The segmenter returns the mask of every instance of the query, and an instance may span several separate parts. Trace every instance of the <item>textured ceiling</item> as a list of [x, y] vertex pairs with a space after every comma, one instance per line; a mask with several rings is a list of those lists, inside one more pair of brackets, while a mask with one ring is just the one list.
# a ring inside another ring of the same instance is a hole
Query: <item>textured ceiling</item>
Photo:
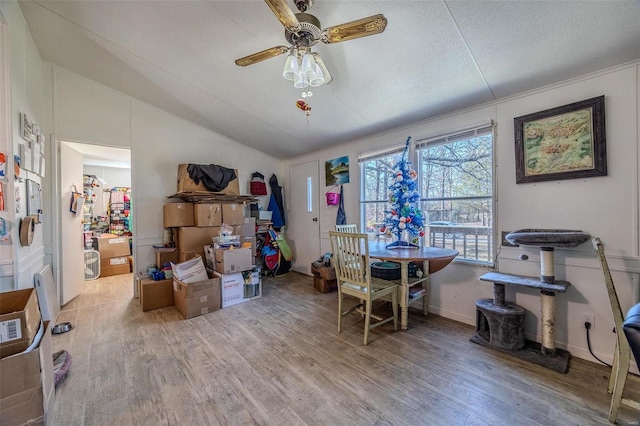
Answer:
[[579, 76], [640, 58], [640, 1], [532, 1], [528, 0], [490, 1], [317, 1], [308, 12], [320, 19], [323, 28], [381, 13], [389, 20], [384, 33], [330, 45], [320, 43], [314, 47], [334, 77], [332, 84], [313, 89], [309, 121], [295, 103], [302, 93], [281, 77], [286, 56], [277, 57], [246, 67], [237, 67], [233, 60], [272, 47], [287, 44], [282, 26], [264, 1], [58, 1], [20, 1], [19, 3], [42, 58], [276, 157], [286, 159], [445, 113]]

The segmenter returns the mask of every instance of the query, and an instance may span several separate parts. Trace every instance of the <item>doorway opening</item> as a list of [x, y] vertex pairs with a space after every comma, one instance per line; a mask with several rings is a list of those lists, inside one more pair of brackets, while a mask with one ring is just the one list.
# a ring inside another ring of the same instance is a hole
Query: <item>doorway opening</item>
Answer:
[[[58, 181], [59, 227], [56, 233], [57, 237], [58, 256], [53, 261], [58, 267], [58, 279], [61, 305], [66, 304], [84, 290], [90, 281], [99, 277], [128, 273], [133, 262], [131, 246], [133, 235], [131, 152], [129, 148], [112, 147], [78, 142], [59, 141], [60, 151]], [[79, 201], [74, 208], [70, 208], [75, 196]], [[108, 237], [111, 243], [103, 244]]]

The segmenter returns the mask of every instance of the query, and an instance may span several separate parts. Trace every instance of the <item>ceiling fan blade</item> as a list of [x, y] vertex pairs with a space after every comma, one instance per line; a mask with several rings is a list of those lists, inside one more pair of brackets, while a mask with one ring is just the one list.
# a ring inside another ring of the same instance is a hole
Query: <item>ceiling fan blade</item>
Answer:
[[340, 42], [377, 34], [381, 33], [385, 30], [387, 23], [387, 19], [382, 14], [378, 14], [369, 17], [327, 28], [323, 30], [321, 39], [324, 43], [328, 44]]
[[235, 63], [239, 66], [248, 66], [267, 59], [281, 55], [289, 51], [290, 47], [281, 46], [277, 46], [272, 48], [261, 51], [236, 60]]
[[318, 53], [314, 52], [312, 54], [316, 62], [320, 68], [323, 74], [325, 81], [324, 85], [327, 85], [331, 83], [333, 79], [326, 66]]
[[286, 3], [286, 0], [265, 0], [265, 1], [282, 24], [287, 30], [293, 33], [298, 33], [301, 29], [300, 23], [291, 9]]

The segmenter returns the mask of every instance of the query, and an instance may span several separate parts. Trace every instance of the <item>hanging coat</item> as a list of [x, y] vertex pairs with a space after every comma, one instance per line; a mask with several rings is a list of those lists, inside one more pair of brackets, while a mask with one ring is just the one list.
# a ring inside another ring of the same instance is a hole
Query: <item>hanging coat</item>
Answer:
[[[275, 174], [273, 174], [270, 179], [269, 182], [272, 198], [274, 198], [275, 204], [277, 205], [282, 222], [280, 226], [285, 226], [286, 222], [284, 207], [282, 191], [282, 187], [278, 185], [278, 181]], [[271, 200], [270, 203], [269, 210], [274, 211], [271, 207]], [[274, 227], [275, 229], [275, 222]]]
[[337, 209], [336, 225], [342, 225], [347, 224], [345, 211], [344, 206], [343, 185], [340, 185], [340, 197], [338, 211]]
[[269, 205], [268, 206], [268, 210], [272, 212], [272, 217], [271, 219], [274, 230], [279, 231], [283, 225], [284, 227], [284, 221], [281, 214], [280, 209], [276, 201], [277, 200], [272, 192], [270, 199]]

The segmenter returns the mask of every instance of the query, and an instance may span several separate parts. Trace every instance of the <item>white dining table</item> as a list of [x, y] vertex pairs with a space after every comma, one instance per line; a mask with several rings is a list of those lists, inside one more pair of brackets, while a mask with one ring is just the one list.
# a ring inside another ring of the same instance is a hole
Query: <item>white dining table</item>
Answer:
[[[460, 253], [456, 250], [433, 247], [401, 248], [387, 248], [388, 243], [379, 241], [369, 241], [369, 254], [371, 258], [400, 263], [401, 271], [399, 303], [401, 318], [401, 330], [406, 331], [408, 326], [408, 308], [411, 301], [417, 300], [420, 296], [410, 299], [410, 288], [421, 283], [424, 290], [421, 296], [423, 298], [423, 311], [426, 316], [428, 313], [428, 305], [430, 285], [429, 279], [430, 275], [446, 267]], [[410, 262], [421, 262], [423, 266], [423, 276], [410, 279], [408, 266]]]

